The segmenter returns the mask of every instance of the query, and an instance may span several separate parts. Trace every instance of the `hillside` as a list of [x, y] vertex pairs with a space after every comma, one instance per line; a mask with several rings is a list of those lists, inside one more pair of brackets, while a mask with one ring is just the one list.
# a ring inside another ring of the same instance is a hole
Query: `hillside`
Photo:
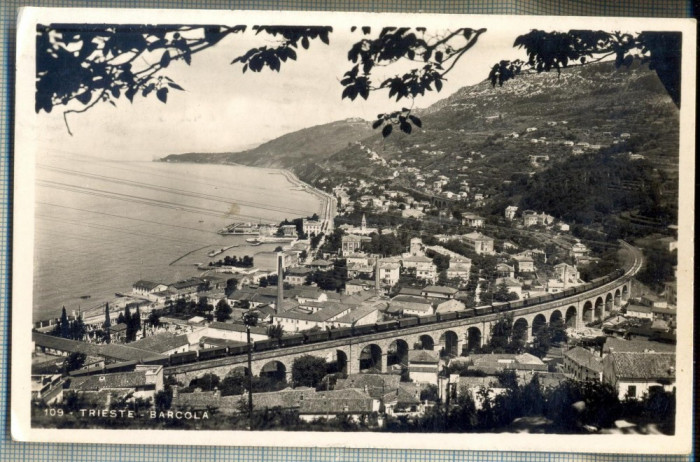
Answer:
[[[679, 112], [656, 75], [645, 66], [615, 69], [611, 63], [601, 63], [550, 73], [524, 75], [496, 88], [485, 82], [463, 88], [428, 108], [418, 111], [424, 127], [407, 136], [397, 130], [385, 140], [365, 122], [337, 122], [289, 134], [243, 153], [214, 156], [178, 156], [177, 160], [198, 159], [211, 162], [232, 161], [251, 165], [282, 166], [293, 169], [303, 180], [326, 189], [341, 184], [349, 177], [362, 178], [372, 182], [384, 182], [390, 188], [430, 189], [433, 181], [442, 176], [450, 179], [440, 190], [456, 192], [466, 183], [472, 194], [479, 192], [487, 198], [484, 212], [496, 212], [507, 203], [537, 208], [577, 222], [600, 221], [604, 215], [628, 212], [647, 214], [662, 211], [673, 221], [677, 204]], [[566, 179], [561, 174], [574, 175], [575, 201], [560, 200], [567, 195]], [[591, 171], [584, 182], [580, 173], [583, 168]], [[554, 181], [558, 182], [554, 188], [547, 186]]]
[[343, 148], [350, 142], [370, 136], [373, 132], [370, 124], [362, 119], [349, 119], [312, 127], [287, 134], [262, 144], [255, 148], [242, 152], [220, 153], [190, 153], [169, 155], [161, 160], [170, 162], [177, 161], [208, 163], [234, 163], [262, 167], [289, 168], [296, 166], [301, 162], [316, 162], [325, 159]]

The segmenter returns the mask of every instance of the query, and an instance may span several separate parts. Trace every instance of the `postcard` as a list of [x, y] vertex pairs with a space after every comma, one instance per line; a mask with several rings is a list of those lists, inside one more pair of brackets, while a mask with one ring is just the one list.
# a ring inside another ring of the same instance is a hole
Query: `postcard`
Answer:
[[20, 441], [224, 445], [526, 450], [621, 453], [689, 453], [691, 440], [694, 211], [695, 20], [234, 11], [24, 8], [18, 19], [14, 180], [11, 424], [13, 437]]

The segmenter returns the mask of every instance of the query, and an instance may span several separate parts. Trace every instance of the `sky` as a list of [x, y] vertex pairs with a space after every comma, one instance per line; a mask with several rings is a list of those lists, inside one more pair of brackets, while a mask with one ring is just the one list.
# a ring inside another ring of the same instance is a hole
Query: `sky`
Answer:
[[[309, 50], [298, 50], [298, 60], [284, 63], [279, 73], [266, 69], [259, 73], [242, 73], [240, 65], [230, 65], [231, 61], [252, 46], [273, 45], [272, 40], [249, 32], [231, 36], [210, 49], [194, 55], [190, 67], [181, 61], [174, 62], [167, 70], [167, 75], [185, 88], [185, 92], [171, 91], [165, 105], [152, 96], [148, 98], [137, 96], [132, 104], [122, 96], [115, 107], [108, 104], [99, 104], [84, 113], [67, 115], [67, 120], [73, 135], [69, 134], [64, 122], [62, 107], [56, 107], [51, 114], [39, 113], [38, 123], [41, 128], [38, 138], [40, 152], [59, 154], [78, 154], [101, 158], [149, 161], [169, 154], [191, 152], [228, 152], [248, 149], [287, 133], [311, 126], [354, 117], [373, 121], [377, 114], [410, 105], [410, 101], [392, 102], [387, 93], [373, 92], [367, 100], [341, 100], [342, 87], [339, 82], [352, 65], [347, 59], [347, 49], [362, 36], [359, 32], [350, 33], [349, 27], [336, 27], [330, 37], [330, 45], [325, 45], [319, 40], [313, 41]], [[464, 86], [478, 83], [487, 77], [490, 67], [500, 59], [524, 58], [523, 52], [512, 47], [515, 37], [530, 30], [532, 25], [522, 27], [490, 28], [449, 74], [441, 92], [431, 92], [415, 100], [414, 107], [425, 107], [448, 96]], [[387, 76], [395, 74], [398, 70], [385, 69]], [[476, 23], [461, 26], [482, 27]]]

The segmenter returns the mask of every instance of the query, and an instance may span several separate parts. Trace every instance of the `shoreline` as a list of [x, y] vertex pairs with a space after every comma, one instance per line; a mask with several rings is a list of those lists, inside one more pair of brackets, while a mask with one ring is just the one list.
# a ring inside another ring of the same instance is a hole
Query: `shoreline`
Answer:
[[[332, 225], [335, 214], [334, 201], [334, 197], [302, 181], [292, 172], [286, 169], [263, 167], [254, 167], [241, 164], [217, 164], [190, 162], [177, 162], [183, 164], [206, 165], [222, 165], [236, 167], [254, 168], [259, 171], [271, 174], [276, 174], [283, 175], [289, 183], [289, 188], [300, 188], [316, 197], [320, 202], [318, 212], [320, 219], [324, 221], [324, 230], [328, 228], [329, 223]], [[94, 311], [98, 312], [104, 309], [104, 303], [109, 302], [110, 306], [116, 303], [117, 299], [111, 295], [103, 297], [95, 296], [98, 300], [84, 300], [82, 310], [84, 314]], [[55, 314], [41, 314], [36, 317], [32, 316], [32, 323], [51, 321], [60, 318], [60, 310], [56, 310]], [[221, 245], [212, 243], [211, 245], [204, 246], [197, 249], [187, 251], [170, 261], [169, 266], [194, 253], [212, 246], [217, 246], [221, 247]], [[131, 288], [119, 287], [115, 287], [108, 292], [111, 294], [118, 292], [129, 293]], [[255, 248], [242, 242], [242, 247], [253, 249]], [[159, 160], [151, 162], [164, 163], [170, 163]], [[68, 309], [69, 315], [71, 314], [72, 309]], [[138, 278], [134, 277], [134, 281]], [[67, 301], [64, 305], [68, 305]], [[98, 301], [103, 298], [103, 301]]]

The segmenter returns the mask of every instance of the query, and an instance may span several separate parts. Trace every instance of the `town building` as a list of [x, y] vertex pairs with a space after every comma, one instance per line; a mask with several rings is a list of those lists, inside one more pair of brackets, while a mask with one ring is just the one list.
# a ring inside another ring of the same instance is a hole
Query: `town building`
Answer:
[[287, 269], [284, 273], [284, 282], [288, 283], [292, 285], [297, 286], [305, 284], [308, 277], [314, 272], [312, 269], [304, 267], [295, 267]]
[[343, 418], [351, 421], [358, 422], [372, 414], [378, 412], [380, 408], [380, 400], [371, 398], [364, 390], [352, 389], [345, 389], [341, 390], [337, 390], [318, 392], [310, 397], [301, 401], [298, 410], [299, 418], [305, 421], [312, 421], [322, 418], [326, 419], [331, 418]]
[[494, 241], [493, 239], [478, 232], [474, 232], [463, 235], [463, 240], [466, 245], [477, 254], [483, 254], [490, 255], [494, 253]]
[[398, 295], [389, 301], [389, 309], [387, 310], [387, 314], [398, 315], [426, 316], [433, 315], [433, 308], [431, 303], [423, 297], [408, 295]]
[[515, 275], [515, 271], [514, 267], [509, 265], [505, 263], [498, 263], [495, 269], [497, 277], [502, 278], [513, 278]]
[[318, 220], [303, 219], [302, 224], [303, 232], [308, 236], [321, 234], [323, 229], [323, 222]]
[[166, 285], [161, 283], [144, 280], [140, 280], [132, 285], [132, 294], [148, 297], [157, 292], [164, 291], [169, 287]]
[[68, 391], [73, 391], [82, 395], [115, 393], [125, 397], [129, 400], [133, 400], [137, 398], [146, 399], [153, 399], [156, 393], [163, 390], [163, 365], [136, 365], [134, 371], [71, 377], [68, 387]]
[[535, 272], [534, 260], [532, 257], [525, 255], [516, 255], [512, 258], [514, 259], [516, 268], [518, 273], [530, 273]]
[[436, 286], [431, 285], [424, 287], [421, 293], [421, 296], [430, 298], [443, 299], [453, 299], [458, 291], [459, 290], [451, 287], [441, 286]]
[[505, 215], [506, 220], [514, 220], [517, 212], [518, 208], [517, 206], [509, 206], [505, 208], [504, 216]]
[[379, 277], [380, 283], [387, 286], [393, 286], [399, 281], [400, 269], [400, 263], [396, 261], [383, 259], [378, 261], [378, 265]]
[[580, 242], [577, 242], [571, 246], [570, 251], [570, 255], [574, 260], [578, 262], [582, 258], [588, 256], [589, 250], [586, 245]]
[[437, 278], [437, 269], [432, 259], [427, 257], [418, 255], [419, 256], [413, 256], [402, 258], [402, 264], [404, 268], [414, 268], [416, 272], [416, 277], [434, 284]]
[[673, 391], [675, 387], [676, 373], [675, 367], [676, 359], [675, 353], [629, 352], [619, 352], [613, 351], [603, 359], [603, 381], [613, 386], [618, 392], [619, 399], [641, 399], [644, 395], [655, 389], [667, 391]]
[[574, 379], [584, 381], [602, 381], [603, 366], [602, 359], [586, 349], [577, 346], [563, 353], [563, 368], [564, 372], [571, 375]]
[[522, 212], [523, 227], [527, 227], [534, 226], [538, 224], [538, 214], [534, 211], [530, 210], [526, 210]]
[[297, 237], [297, 230], [296, 225], [291, 224], [289, 225], [282, 225], [280, 228], [283, 237]]
[[352, 234], [344, 234], [341, 239], [341, 255], [345, 256], [346, 255], [356, 253], [361, 251], [362, 244], [365, 242], [370, 242], [371, 238]]
[[462, 225], [477, 228], [483, 227], [485, 222], [484, 218], [472, 213], [464, 212], [462, 215]]
[[[247, 330], [246, 325], [239, 323], [222, 322], [216, 321], [211, 323], [206, 327], [197, 330], [190, 334], [189, 337], [192, 343], [200, 343], [203, 337], [210, 339], [218, 339], [239, 342], [247, 342]], [[250, 327], [251, 341], [266, 340], [269, 338], [265, 327], [259, 325]]]
[[409, 377], [413, 382], [420, 383], [426, 383], [436, 385], [438, 384], [439, 356], [439, 352], [431, 350], [409, 350], [408, 355], [408, 367]]
[[448, 280], [454, 279], [458, 279], [461, 283], [466, 284], [469, 280], [471, 268], [471, 260], [465, 257], [459, 258], [451, 258], [448, 267], [446, 271], [446, 276]]

